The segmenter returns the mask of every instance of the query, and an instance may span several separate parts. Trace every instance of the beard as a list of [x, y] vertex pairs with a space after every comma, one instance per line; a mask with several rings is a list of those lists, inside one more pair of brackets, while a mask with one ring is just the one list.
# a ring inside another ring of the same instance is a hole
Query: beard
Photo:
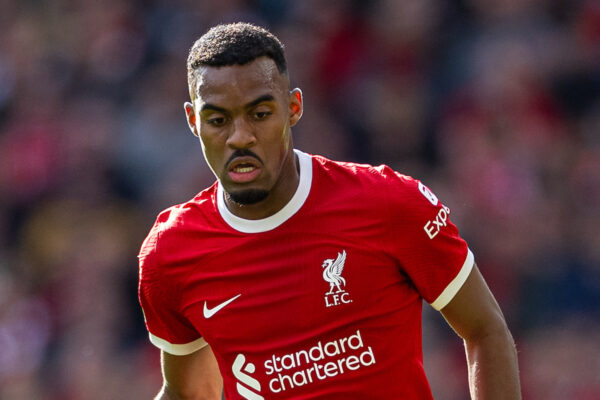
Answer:
[[269, 195], [269, 191], [262, 189], [249, 189], [233, 192], [225, 192], [226, 196], [231, 200], [239, 205], [246, 206], [255, 204], [265, 199]]

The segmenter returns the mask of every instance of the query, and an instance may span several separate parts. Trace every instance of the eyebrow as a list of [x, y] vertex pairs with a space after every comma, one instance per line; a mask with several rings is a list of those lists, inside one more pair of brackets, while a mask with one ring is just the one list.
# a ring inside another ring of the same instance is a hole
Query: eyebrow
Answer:
[[250, 108], [255, 106], [263, 102], [266, 102], [275, 101], [275, 97], [269, 94], [265, 94], [252, 101], [245, 106], [245, 108]]
[[224, 112], [226, 111], [224, 108], [214, 105], [207, 103], [204, 103], [200, 109], [200, 112], [207, 110], [211, 110], [219, 112]]
[[[250, 108], [255, 106], [261, 103], [266, 102], [275, 101], [274, 95], [269, 94], [265, 94], [246, 104], [243, 108]], [[211, 110], [219, 112], [226, 112], [226, 109], [209, 103], [204, 103], [200, 109], [200, 112], [207, 110]]]

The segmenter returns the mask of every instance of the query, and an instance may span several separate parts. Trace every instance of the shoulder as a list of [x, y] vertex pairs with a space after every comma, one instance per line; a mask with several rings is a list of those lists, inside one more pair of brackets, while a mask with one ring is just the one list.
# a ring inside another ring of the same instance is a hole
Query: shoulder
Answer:
[[319, 183], [319, 188], [329, 195], [334, 191], [340, 196], [351, 197], [353, 201], [361, 201], [373, 208], [378, 208], [380, 212], [386, 213], [389, 217], [407, 222], [414, 220], [421, 221], [435, 215], [443, 206], [434, 193], [424, 184], [420, 180], [397, 171], [386, 165], [374, 165], [349, 162], [333, 161], [321, 156], [313, 156], [315, 171], [315, 178]]
[[153, 225], [141, 246], [138, 257], [140, 261], [140, 269], [144, 268], [148, 269], [151, 265], [161, 264], [165, 254], [172, 254], [182, 247], [180, 243], [184, 239], [189, 236], [189, 232], [195, 229], [200, 225], [205, 224], [214, 219], [214, 194], [216, 191], [216, 184], [201, 192], [189, 201], [172, 206], [159, 213]]
[[322, 156], [313, 155], [314, 164], [318, 174], [331, 177], [336, 179], [340, 179], [348, 178], [356, 183], [373, 184], [382, 184], [396, 173], [389, 167], [385, 165], [374, 166], [370, 164], [344, 161], [334, 161]]
[[384, 193], [389, 194], [390, 190], [395, 195], [404, 192], [408, 192], [418, 190], [419, 181], [411, 177], [396, 171], [384, 164], [375, 166], [370, 164], [340, 161], [334, 161], [321, 156], [312, 156], [318, 178], [335, 181], [338, 186], [341, 184], [346, 183], [354, 187], [367, 189], [372, 196], [378, 193]]

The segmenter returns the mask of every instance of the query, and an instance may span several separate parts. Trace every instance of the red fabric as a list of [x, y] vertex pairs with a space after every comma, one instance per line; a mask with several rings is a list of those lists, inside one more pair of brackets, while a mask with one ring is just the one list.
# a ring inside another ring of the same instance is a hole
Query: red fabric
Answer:
[[[226, 398], [241, 399], [239, 390], [249, 391], [268, 399], [292, 398], [297, 399], [429, 399], [431, 394], [422, 366], [421, 341], [421, 300], [434, 301], [463, 267], [468, 251], [455, 226], [448, 222], [431, 238], [424, 227], [445, 208], [413, 179], [399, 174], [388, 168], [334, 162], [313, 156], [313, 177], [309, 196], [299, 211], [275, 229], [258, 233], [242, 233], [229, 226], [220, 215], [216, 202], [217, 184], [187, 203], [170, 208], [161, 214], [140, 251], [140, 298], [151, 333], [173, 344], [188, 343], [202, 336], [214, 350], [224, 379]], [[335, 263], [345, 253], [341, 288], [333, 287], [323, 277], [324, 264]], [[204, 303], [212, 308], [238, 295], [242, 294], [207, 320], [203, 314]], [[233, 366], [237, 359], [238, 364], [237, 378]], [[321, 358], [321, 348], [328, 351]]]

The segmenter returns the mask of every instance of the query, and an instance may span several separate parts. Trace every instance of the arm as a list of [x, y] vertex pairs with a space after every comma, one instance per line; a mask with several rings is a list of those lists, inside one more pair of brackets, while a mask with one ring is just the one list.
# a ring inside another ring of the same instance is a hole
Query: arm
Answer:
[[475, 265], [469, 276], [462, 287], [448, 305], [441, 310], [444, 317], [457, 334], [463, 338], [465, 344], [468, 369], [470, 393], [473, 400], [517, 400], [521, 399], [517, 356], [514, 342], [498, 304], [489, 289], [477, 267]]
[[216, 360], [211, 348], [208, 345], [191, 354], [183, 356], [176, 356], [162, 351], [161, 355], [163, 379], [163, 388], [154, 400], [220, 400], [222, 395], [223, 384]]

